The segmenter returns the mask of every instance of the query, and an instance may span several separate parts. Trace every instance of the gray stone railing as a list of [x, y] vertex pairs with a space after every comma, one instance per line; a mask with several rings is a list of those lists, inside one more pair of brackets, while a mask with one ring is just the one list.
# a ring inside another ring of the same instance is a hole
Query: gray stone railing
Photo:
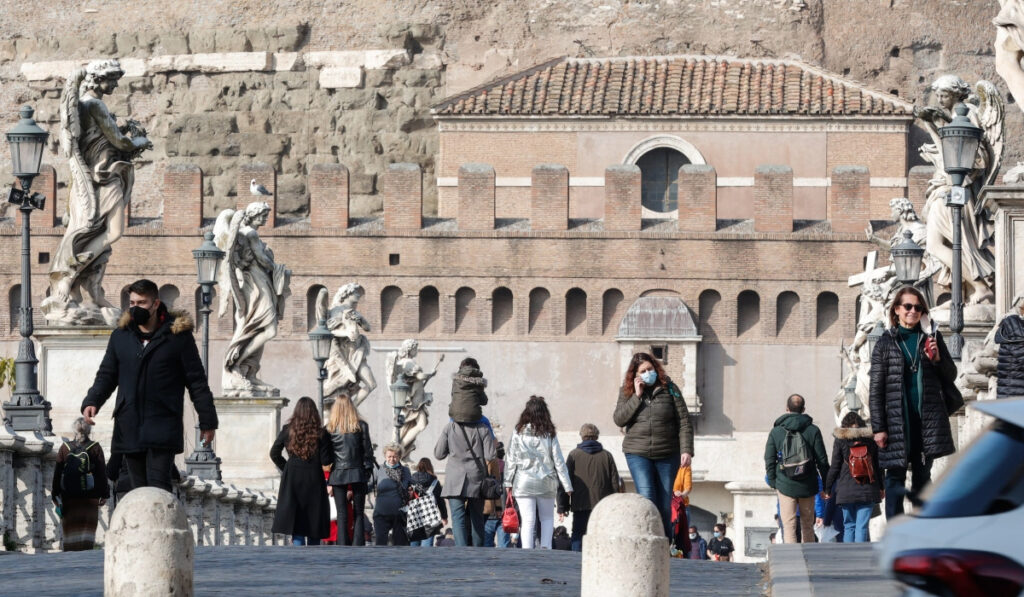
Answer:
[[[59, 437], [34, 434], [19, 435], [0, 423], [0, 534], [3, 538], [3, 549], [34, 553], [59, 550], [61, 545], [61, 526], [50, 494]], [[175, 489], [174, 493], [185, 509], [197, 545], [284, 545], [287, 539], [285, 535], [274, 535], [271, 531], [277, 498], [217, 481], [207, 481], [194, 477], [185, 477]], [[96, 541], [101, 544], [113, 510], [113, 505], [109, 503], [101, 509]]]

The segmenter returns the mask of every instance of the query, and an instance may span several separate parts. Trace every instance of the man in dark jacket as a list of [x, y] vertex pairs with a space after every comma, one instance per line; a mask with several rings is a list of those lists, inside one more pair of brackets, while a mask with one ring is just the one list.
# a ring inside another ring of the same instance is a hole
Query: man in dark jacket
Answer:
[[604, 450], [602, 444], [598, 441], [599, 431], [595, 425], [588, 423], [581, 426], [580, 433], [582, 441], [566, 458], [566, 464], [574, 492], [569, 496], [560, 485], [558, 492], [558, 511], [561, 516], [571, 509], [573, 516], [571, 538], [571, 549], [578, 552], [582, 551], [582, 538], [586, 533], [590, 514], [600, 500], [618, 491], [620, 480], [614, 459], [610, 453]]
[[213, 399], [192, 333], [193, 322], [185, 312], [170, 313], [158, 298], [158, 287], [151, 281], [142, 279], [129, 286], [129, 310], [122, 315], [118, 327], [112, 333], [94, 382], [82, 404], [81, 411], [89, 424], [116, 388], [118, 392], [113, 411], [114, 425], [111, 452], [125, 454], [133, 488], [151, 486], [171, 491], [171, 471], [174, 455], [183, 452], [183, 397], [186, 388], [198, 414], [202, 441], [208, 444], [213, 441], [218, 422]]
[[[814, 542], [815, 497], [819, 492], [819, 478], [826, 478], [829, 467], [828, 458], [820, 430], [809, 415], [804, 414], [806, 400], [798, 394], [793, 394], [787, 400], [787, 412], [776, 420], [767, 440], [764, 456], [767, 482], [778, 494], [785, 543], [796, 543], [798, 515], [801, 526], [801, 542]], [[803, 474], [793, 478], [783, 469], [783, 452], [789, 432], [799, 434], [810, 453], [808, 455], [810, 459]]]

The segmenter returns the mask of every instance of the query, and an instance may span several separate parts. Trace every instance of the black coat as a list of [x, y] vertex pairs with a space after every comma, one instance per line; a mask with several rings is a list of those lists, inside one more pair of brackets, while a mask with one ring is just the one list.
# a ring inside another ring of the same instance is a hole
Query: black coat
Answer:
[[374, 511], [374, 516], [395, 516], [402, 514], [400, 510], [408, 500], [409, 489], [414, 482], [410, 471], [407, 466], [399, 464], [400, 474], [400, 484], [393, 481], [387, 474], [385, 470], [386, 465], [381, 465], [377, 475], [377, 490]]
[[159, 315], [165, 318], [154, 334], [150, 342], [144, 346], [135, 325], [126, 311], [110, 338], [94, 382], [80, 408], [94, 406], [99, 410], [114, 391], [118, 390], [112, 414], [115, 420], [111, 445], [111, 453], [137, 453], [150, 449], [169, 450], [175, 453], [183, 453], [183, 401], [186, 388], [196, 409], [201, 430], [217, 429], [218, 421], [212, 396], [192, 333], [193, 325], [191, 317], [183, 312], [170, 313], [162, 308]]
[[[908, 467], [908, 444], [904, 428], [904, 376], [910, 374], [896, 338], [897, 331], [891, 327], [878, 341], [872, 353], [869, 396], [872, 429], [875, 433], [886, 432], [888, 436], [886, 447], [879, 450], [879, 463], [883, 469]], [[940, 333], [935, 332], [940, 358], [939, 363], [932, 363], [926, 356], [921, 359], [923, 386], [921, 422], [924, 454], [932, 459], [955, 453], [949, 419], [943, 392], [954, 393], [962, 405], [962, 399], [954, 383], [958, 372]], [[922, 334], [918, 350], [923, 352], [924, 334]]]
[[333, 456], [333, 466], [328, 483], [337, 486], [367, 482], [374, 467], [373, 456], [373, 448], [367, 424], [360, 419], [359, 424], [359, 431], [354, 433], [330, 433]]
[[[836, 503], [840, 505], [851, 504], [880, 503], [883, 486], [883, 474], [878, 462], [878, 450], [871, 428], [838, 428], [834, 430], [835, 439], [833, 447], [831, 464], [824, 487], [828, 492], [830, 487], [836, 498]], [[851, 474], [849, 468], [850, 447], [858, 443], [866, 445], [874, 468], [875, 483], [858, 484]]]
[[286, 449], [289, 437], [289, 426], [285, 424], [272, 447], [269, 456], [282, 473], [272, 531], [276, 533], [310, 537], [313, 543], [330, 535], [330, 504], [322, 467], [331, 465], [333, 461], [330, 436], [322, 429], [317, 448], [311, 458], [305, 459], [290, 454], [286, 462], [281, 453]]
[[1007, 398], [1024, 396], [1024, 318], [1014, 314], [1003, 319], [999, 326], [995, 340], [999, 345], [997, 371], [997, 398]]

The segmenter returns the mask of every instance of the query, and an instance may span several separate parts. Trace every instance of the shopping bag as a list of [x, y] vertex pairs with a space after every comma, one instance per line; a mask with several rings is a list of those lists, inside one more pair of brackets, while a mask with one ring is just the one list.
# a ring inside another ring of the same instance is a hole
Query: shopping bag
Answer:
[[410, 541], [419, 541], [430, 537], [436, 534], [442, 526], [442, 519], [439, 508], [432, 495], [424, 494], [413, 498], [403, 509], [406, 516], [406, 531]]

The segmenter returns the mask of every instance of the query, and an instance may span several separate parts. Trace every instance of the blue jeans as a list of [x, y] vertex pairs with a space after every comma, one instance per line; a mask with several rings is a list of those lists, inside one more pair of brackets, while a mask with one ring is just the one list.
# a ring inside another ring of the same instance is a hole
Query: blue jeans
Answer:
[[866, 542], [870, 540], [868, 534], [868, 528], [873, 507], [872, 503], [856, 503], [852, 504], [844, 504], [839, 506], [842, 511], [844, 526], [843, 543]]
[[679, 454], [666, 458], [653, 460], [645, 457], [633, 454], [625, 454], [627, 464], [636, 487], [637, 493], [653, 502], [661, 515], [663, 521], [666, 537], [672, 538], [671, 525], [671, 499], [673, 492], [673, 486], [680, 462]]
[[508, 535], [504, 530], [502, 526], [502, 522], [500, 518], [488, 518], [485, 523], [483, 546], [488, 547], [506, 548], [510, 547], [510, 540]]
[[[451, 527], [453, 531], [456, 546], [475, 546], [479, 547], [484, 545], [485, 521], [483, 511], [485, 499], [480, 498], [448, 498], [449, 510], [451, 517]], [[469, 541], [472, 536], [472, 545]]]
[[410, 541], [409, 544], [410, 546], [433, 547], [434, 545], [434, 541], [435, 537], [433, 536], [426, 539], [418, 541]]
[[304, 546], [319, 545], [319, 541], [314, 542], [305, 536], [297, 535], [292, 535], [292, 546]]
[[591, 510], [582, 510], [572, 512], [573, 518], [571, 536], [571, 550], [577, 552], [581, 552], [583, 536], [586, 534]]

